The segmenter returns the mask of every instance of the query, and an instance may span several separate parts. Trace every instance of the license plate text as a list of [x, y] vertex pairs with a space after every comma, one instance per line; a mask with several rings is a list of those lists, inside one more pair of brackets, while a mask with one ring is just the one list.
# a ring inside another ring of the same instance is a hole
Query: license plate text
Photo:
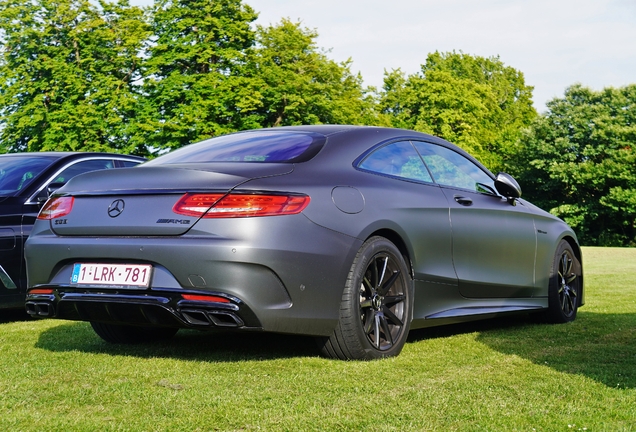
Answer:
[[111, 264], [89, 263], [75, 263], [70, 281], [72, 285], [100, 285], [119, 286], [142, 287], [149, 287], [152, 265], [126, 264]]

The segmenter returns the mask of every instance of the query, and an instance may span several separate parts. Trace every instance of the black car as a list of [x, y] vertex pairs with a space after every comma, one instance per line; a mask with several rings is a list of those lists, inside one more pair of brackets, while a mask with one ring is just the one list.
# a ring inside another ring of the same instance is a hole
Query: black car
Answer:
[[102, 153], [70, 152], [41, 152], [37, 153], [20, 153], [0, 155], [0, 308], [23, 308], [26, 289], [26, 268], [23, 255], [24, 242], [29, 235], [39, 210], [49, 197], [50, 192], [62, 186], [74, 176], [90, 171], [113, 168], [132, 167], [146, 160], [141, 157]]
[[571, 322], [583, 300], [581, 252], [574, 232], [566, 223], [520, 198], [521, 188], [509, 174], [493, 174], [463, 150], [442, 139], [412, 131], [386, 128], [325, 125], [254, 130], [218, 137], [180, 149], [132, 169], [94, 172], [77, 177], [55, 193], [43, 208], [25, 248], [30, 285], [25, 308], [33, 316], [89, 321], [100, 337], [115, 344], [173, 337], [179, 328], [282, 332], [317, 336], [325, 355], [343, 359], [371, 359], [399, 354], [410, 329], [491, 317], [511, 313], [538, 313], [553, 322]]

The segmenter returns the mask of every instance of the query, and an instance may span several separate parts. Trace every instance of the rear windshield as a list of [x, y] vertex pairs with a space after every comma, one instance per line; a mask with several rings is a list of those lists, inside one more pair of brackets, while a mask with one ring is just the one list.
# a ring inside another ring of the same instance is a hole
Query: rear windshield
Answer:
[[4, 157], [0, 158], [0, 195], [6, 196], [25, 189], [33, 180], [37, 176], [56, 160], [56, 157], [38, 156], [12, 156], [10, 157]]
[[181, 148], [145, 164], [154, 165], [190, 163], [215, 162], [228, 162], [279, 163], [303, 162], [312, 158], [320, 149], [325, 141], [325, 137], [319, 134], [288, 131], [268, 131], [260, 131], [239, 133], [217, 137]]

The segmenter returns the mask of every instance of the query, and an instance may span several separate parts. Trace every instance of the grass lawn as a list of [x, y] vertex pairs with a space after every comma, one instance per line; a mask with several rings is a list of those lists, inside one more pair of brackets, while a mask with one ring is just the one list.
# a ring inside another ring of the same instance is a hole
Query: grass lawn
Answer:
[[344, 362], [318, 358], [312, 339], [280, 335], [205, 333], [182, 331], [169, 343], [138, 346], [114, 346], [101, 341], [86, 322], [3, 318], [0, 328], [0, 431], [43, 430], [133, 430], [244, 431], [267, 430], [383, 430], [609, 431], [636, 430], [636, 249], [584, 248], [586, 303], [574, 323], [563, 325], [536, 324], [523, 317], [413, 331], [400, 357], [376, 362]]

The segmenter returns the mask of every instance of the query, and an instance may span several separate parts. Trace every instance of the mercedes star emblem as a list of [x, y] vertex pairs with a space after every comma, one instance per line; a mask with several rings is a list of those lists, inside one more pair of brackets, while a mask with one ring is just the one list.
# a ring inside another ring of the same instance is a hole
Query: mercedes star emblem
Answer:
[[113, 201], [108, 208], [108, 215], [112, 218], [118, 217], [124, 210], [125, 206], [125, 202], [121, 199], [116, 199], [118, 200]]

